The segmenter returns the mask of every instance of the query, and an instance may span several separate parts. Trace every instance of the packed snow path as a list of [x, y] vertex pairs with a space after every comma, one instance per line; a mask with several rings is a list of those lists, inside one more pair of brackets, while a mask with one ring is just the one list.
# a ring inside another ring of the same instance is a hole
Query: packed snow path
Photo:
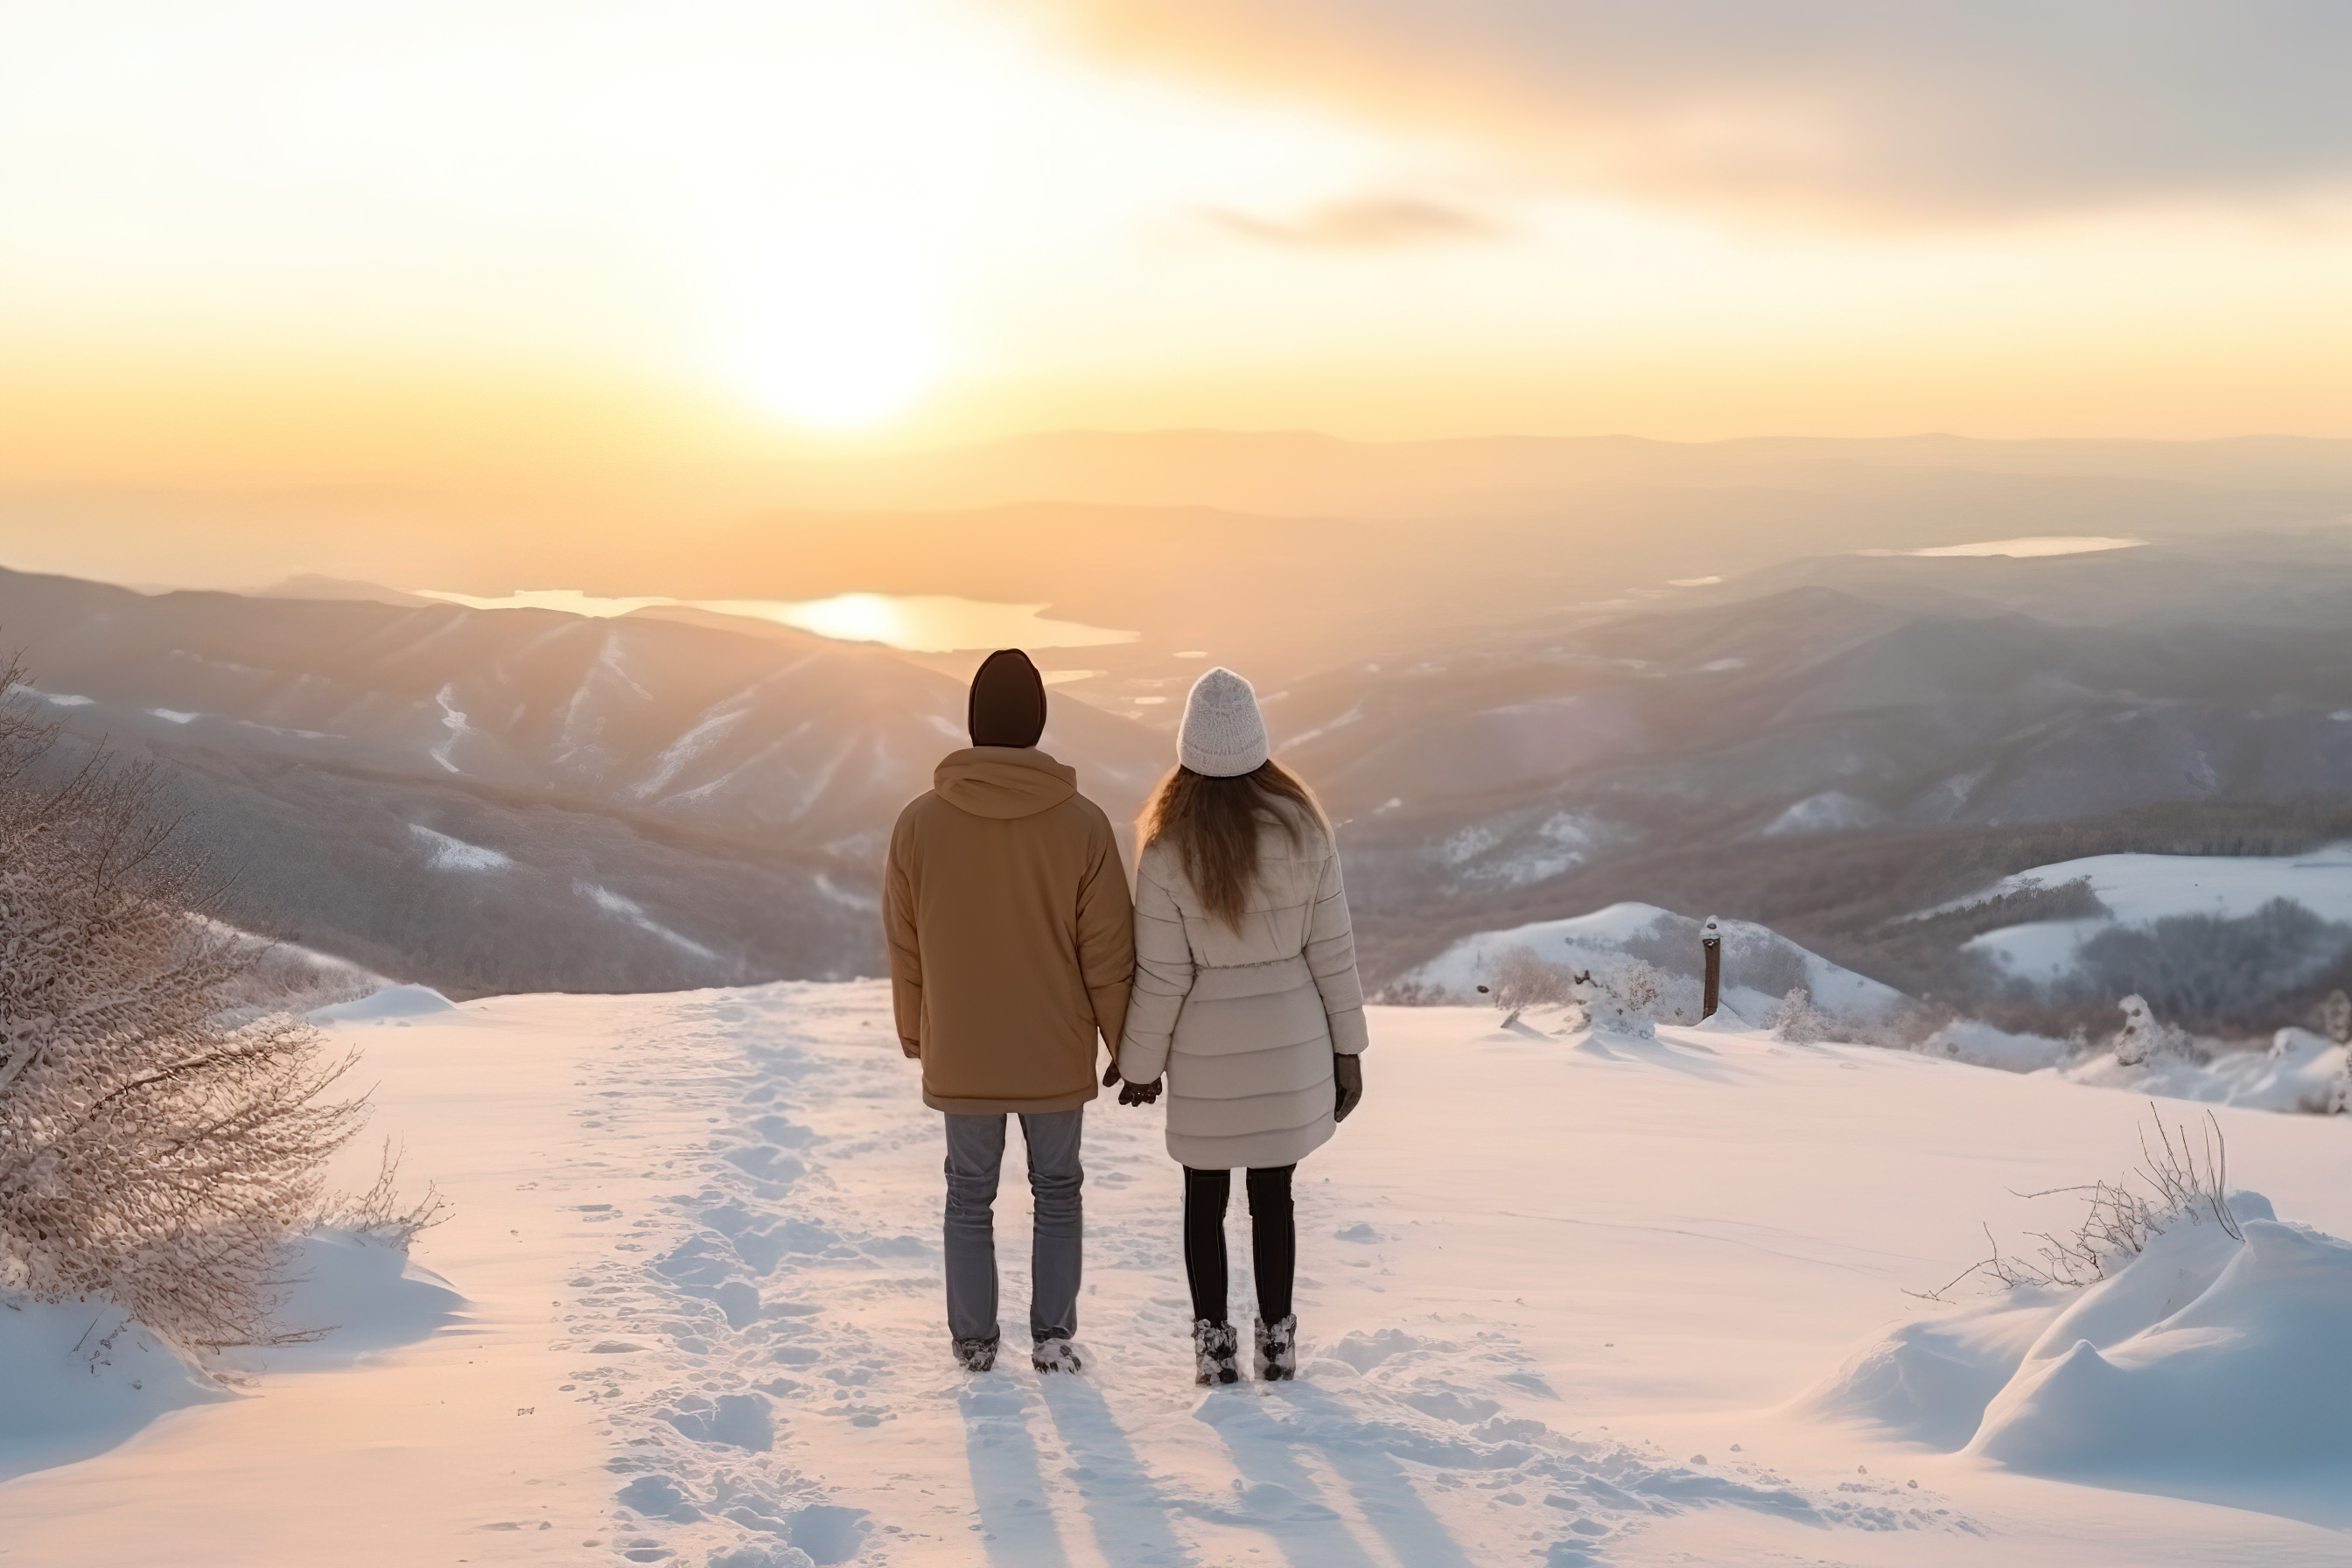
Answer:
[[[0, 1566], [675, 1563], [684, 1568], [796, 1568], [810, 1563], [1463, 1568], [1528, 1563], [2347, 1563], [2352, 1536], [2281, 1514], [2031, 1478], [1821, 1415], [1805, 1395], [1888, 1323], [1943, 1312], [1902, 1293], [1937, 1284], [1982, 1251], [1981, 1220], [2012, 1235], [2056, 1217], [2011, 1194], [2114, 1175], [2135, 1159], [2139, 1098], [1878, 1050], [1669, 1029], [1656, 1043], [1559, 1037], [1472, 1009], [1376, 1010], [1366, 1107], [1300, 1172], [1301, 1382], [1202, 1391], [1191, 1384], [1175, 1170], [1160, 1149], [1158, 1110], [1088, 1109], [1084, 1375], [1040, 1379], [1024, 1355], [1027, 1203], [1016, 1136], [998, 1207], [1007, 1352], [992, 1374], [962, 1375], [948, 1357], [938, 1288], [939, 1129], [893, 1039], [883, 987], [858, 984], [635, 997], [499, 998], [435, 1016], [339, 1025], [382, 1080], [382, 1122], [458, 1205], [417, 1253], [470, 1298], [462, 1324], [350, 1371], [265, 1377], [246, 1398], [178, 1411], [110, 1454], [0, 1484]], [[2223, 1111], [2234, 1175], [2293, 1218], [2352, 1236], [2347, 1121]], [[1248, 1313], [1246, 1222], [1234, 1205], [1235, 1319]]]
[[[1451, 1568], [1540, 1555], [1560, 1564], [1594, 1561], [1602, 1542], [1652, 1519], [1716, 1503], [1818, 1525], [1951, 1530], [1967, 1524], [1914, 1495], [1807, 1494], [1752, 1462], [1696, 1467], [1608, 1436], [1555, 1431], [1561, 1403], [1534, 1357], [1488, 1302], [1392, 1300], [1399, 1244], [1431, 1222], [1307, 1166], [1297, 1216], [1307, 1256], [1298, 1285], [1309, 1363], [1297, 1384], [1199, 1391], [1190, 1380], [1190, 1308], [1180, 1274], [1175, 1171], [1160, 1145], [1159, 1117], [1098, 1101], [1087, 1131], [1088, 1278], [1080, 1310], [1086, 1375], [1040, 1378], [1025, 1365], [1026, 1210], [1015, 1145], [999, 1215], [1007, 1344], [997, 1372], [975, 1379], [951, 1365], [941, 1325], [935, 1231], [941, 1154], [937, 1119], [915, 1106], [916, 1068], [898, 1055], [879, 987], [824, 987], [710, 997], [683, 1018], [741, 1051], [749, 1072], [709, 1186], [672, 1208], [693, 1226], [650, 1267], [622, 1258], [595, 1273], [576, 1333], [593, 1368], [626, 1368], [597, 1395], [618, 1404], [624, 1502], [646, 1522], [616, 1542], [633, 1560], [763, 1563], [761, 1537], [786, 1542], [822, 1564], [864, 1546], [877, 1561], [1181, 1568], [1273, 1553], [1300, 1564]], [[1252, 1291], [1236, 1208], [1236, 1319]]]

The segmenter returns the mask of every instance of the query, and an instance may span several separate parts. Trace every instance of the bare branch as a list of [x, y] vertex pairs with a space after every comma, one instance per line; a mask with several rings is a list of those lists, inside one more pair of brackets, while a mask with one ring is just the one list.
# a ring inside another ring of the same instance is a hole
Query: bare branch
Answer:
[[[2242, 1242], [2244, 1234], [2228, 1202], [2226, 1143], [2217, 1118], [2209, 1110], [2201, 1150], [2189, 1142], [2186, 1126], [2169, 1127], [2153, 1100], [2148, 1122], [2138, 1131], [2143, 1163], [2124, 1179], [2014, 1194], [2023, 1199], [2080, 1194], [2084, 1209], [2072, 1232], [2030, 1232], [2028, 1238], [2040, 1243], [2032, 1260], [2005, 1253], [1986, 1224], [1989, 1255], [1936, 1290], [1906, 1293], [1935, 1301], [1973, 1274], [1985, 1274], [2004, 1288], [2032, 1285], [2081, 1289], [2106, 1278], [2141, 1255], [2152, 1238], [2179, 1224], [2217, 1223], [2231, 1238]], [[2146, 1194], [2126, 1184], [2136, 1179]]]
[[319, 1032], [284, 1015], [265, 1016], [232, 990], [268, 948], [200, 918], [218, 887], [208, 867], [180, 851], [153, 766], [125, 766], [102, 750], [69, 765], [52, 752], [59, 731], [26, 716], [20, 667], [0, 669], [12, 698], [0, 699], [0, 1287], [43, 1300], [105, 1299], [185, 1352], [288, 1339], [271, 1320], [284, 1296], [292, 1242], [328, 1213], [358, 1215], [379, 1239], [401, 1246], [436, 1215], [437, 1196], [404, 1209], [393, 1195], [391, 1164], [362, 1200], [322, 1212], [327, 1158], [357, 1132], [367, 1112], [365, 1097], [337, 1097], [352, 1060], [326, 1056]]

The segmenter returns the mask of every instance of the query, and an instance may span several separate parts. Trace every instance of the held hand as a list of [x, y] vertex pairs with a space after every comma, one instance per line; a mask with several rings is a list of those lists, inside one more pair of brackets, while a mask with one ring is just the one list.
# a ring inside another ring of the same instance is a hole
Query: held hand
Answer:
[[1334, 1075], [1337, 1089], [1337, 1099], [1334, 1115], [1335, 1122], [1344, 1121], [1362, 1100], [1363, 1087], [1360, 1058], [1355, 1054], [1334, 1053]]
[[921, 1047], [919, 1040], [901, 1037], [902, 1054], [909, 1059], [919, 1059], [921, 1056]]
[[1119, 1070], [1114, 1058], [1108, 1066], [1101, 1081], [1102, 1087], [1107, 1088], [1116, 1087], [1120, 1081]]
[[1156, 1079], [1146, 1084], [1123, 1082], [1118, 1100], [1122, 1105], [1141, 1106], [1155, 1103], [1161, 1091], [1161, 1079]]

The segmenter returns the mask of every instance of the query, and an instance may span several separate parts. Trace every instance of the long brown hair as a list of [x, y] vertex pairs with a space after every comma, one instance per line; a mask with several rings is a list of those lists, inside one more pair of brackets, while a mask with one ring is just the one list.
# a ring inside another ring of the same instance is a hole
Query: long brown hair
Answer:
[[1164, 838], [1172, 844], [1188, 878], [1211, 915], [1238, 931], [1258, 868], [1261, 825], [1275, 824], [1297, 845], [1307, 824], [1328, 837], [1329, 823], [1308, 786], [1271, 760], [1250, 773], [1228, 777], [1207, 776], [1180, 765], [1164, 778], [1142, 813], [1139, 833], [1144, 848]]

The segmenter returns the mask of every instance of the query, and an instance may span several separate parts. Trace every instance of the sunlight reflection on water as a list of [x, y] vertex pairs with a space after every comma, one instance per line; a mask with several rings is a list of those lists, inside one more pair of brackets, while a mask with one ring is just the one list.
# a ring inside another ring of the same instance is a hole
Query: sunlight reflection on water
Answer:
[[2096, 536], [2032, 536], [1898, 551], [1884, 549], [1863, 550], [1855, 553], [1868, 556], [1957, 557], [2003, 557], [2024, 559], [2109, 552], [2143, 546], [2148, 542], [2139, 538]]
[[978, 601], [955, 595], [899, 595], [854, 592], [817, 600], [683, 600], [661, 596], [596, 596], [572, 589], [541, 589], [490, 598], [439, 590], [417, 590], [422, 596], [479, 609], [541, 608], [605, 619], [655, 607], [683, 607], [782, 624], [838, 640], [880, 643], [911, 651], [943, 652], [998, 647], [1074, 647], [1133, 642], [1140, 634], [1044, 616], [1045, 605]]

